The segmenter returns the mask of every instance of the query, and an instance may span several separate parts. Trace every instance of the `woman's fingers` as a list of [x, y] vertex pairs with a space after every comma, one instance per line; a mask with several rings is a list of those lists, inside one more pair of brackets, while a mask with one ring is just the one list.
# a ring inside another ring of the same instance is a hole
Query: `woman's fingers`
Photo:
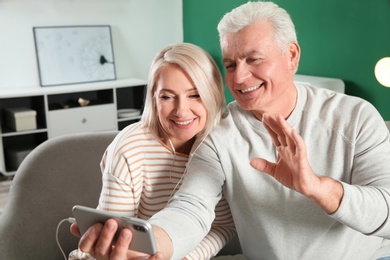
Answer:
[[81, 237], [81, 233], [80, 232], [77, 224], [75, 223], [74, 223], [70, 226], [70, 230], [73, 235], [80, 238]]
[[132, 238], [132, 233], [130, 229], [124, 228], [120, 233], [113, 249], [110, 255], [110, 260], [114, 260], [127, 259], [127, 255], [129, 246]]
[[84, 234], [81, 238], [79, 242], [79, 247], [81, 251], [91, 253], [89, 254], [94, 255], [95, 245], [98, 239], [103, 228], [103, 224], [99, 223], [97, 223], [89, 228]]
[[118, 226], [117, 222], [113, 219], [108, 219], [105, 223], [101, 231], [99, 238], [96, 243], [95, 248], [95, 256], [100, 259], [104, 259], [106, 258], [108, 259], [111, 253], [112, 246], [114, 243], [114, 239]]

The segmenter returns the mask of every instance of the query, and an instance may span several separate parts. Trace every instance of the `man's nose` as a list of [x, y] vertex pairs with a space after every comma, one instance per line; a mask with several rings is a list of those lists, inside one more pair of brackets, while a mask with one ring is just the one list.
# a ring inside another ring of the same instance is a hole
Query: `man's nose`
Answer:
[[251, 76], [251, 72], [250, 71], [246, 65], [247, 64], [239, 64], [241, 65], [236, 65], [236, 68], [234, 74], [234, 81], [239, 84], [243, 83], [243, 82]]

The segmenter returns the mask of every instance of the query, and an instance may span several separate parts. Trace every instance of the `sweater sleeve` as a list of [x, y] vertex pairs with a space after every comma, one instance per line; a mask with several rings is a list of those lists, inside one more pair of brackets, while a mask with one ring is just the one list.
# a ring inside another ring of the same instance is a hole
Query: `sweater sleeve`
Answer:
[[217, 205], [215, 211], [216, 217], [213, 223], [209, 232], [206, 236], [194, 250], [190, 254], [185, 257], [188, 259], [198, 260], [201, 259], [209, 259], [214, 256], [232, 239], [235, 234], [235, 229], [233, 220], [231, 215], [229, 206], [227, 202], [223, 196], [221, 200]]
[[367, 235], [374, 235], [389, 239], [390, 235], [390, 169], [388, 164], [390, 160], [390, 137], [389, 132], [382, 118], [371, 105], [363, 107], [355, 116], [359, 118], [356, 122], [356, 126], [351, 125], [350, 128], [355, 129], [355, 140], [353, 140], [353, 153], [351, 157], [353, 161], [352, 172], [350, 176], [350, 180], [341, 181], [344, 191], [344, 195], [340, 207], [331, 217], [350, 227]]
[[[213, 145], [207, 137], [206, 139], [199, 147], [197, 152], [188, 165], [186, 174], [179, 189], [172, 198], [170, 202], [165, 208], [154, 215], [150, 220], [151, 224], [160, 227], [168, 234], [172, 241], [174, 249], [172, 259], [180, 259], [196, 248], [201, 241], [206, 241], [216, 235], [222, 230], [215, 216], [219, 211], [216, 206], [222, 198], [222, 187], [225, 181], [225, 177], [223, 173], [218, 155], [213, 149]], [[213, 224], [215, 228], [210, 231]], [[202, 248], [202, 245], [198, 248]]]
[[[107, 161], [107, 155], [109, 150], [107, 150], [104, 155], [101, 163], [102, 177], [102, 188], [99, 200], [98, 209], [118, 213], [129, 216], [134, 216], [137, 214], [136, 209], [136, 200], [134, 192], [135, 188], [132, 183], [132, 176], [125, 158], [119, 153], [117, 153], [112, 161]], [[113, 149], [109, 147], [108, 149]]]

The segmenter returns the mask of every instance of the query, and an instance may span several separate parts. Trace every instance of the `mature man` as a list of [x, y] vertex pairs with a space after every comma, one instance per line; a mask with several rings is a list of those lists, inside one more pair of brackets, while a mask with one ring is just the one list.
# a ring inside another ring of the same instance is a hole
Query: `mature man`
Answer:
[[[303, 84], [296, 84], [293, 80], [300, 58], [300, 48], [297, 41], [294, 25], [286, 11], [271, 2], [248, 2], [225, 15], [218, 26], [223, 56], [223, 63], [226, 68], [226, 83], [236, 101], [228, 105], [228, 114], [219, 127], [205, 139], [193, 156], [180, 191], [176, 193], [169, 205], [150, 220], [154, 224], [160, 253], [150, 259], [166, 258], [179, 259], [192, 249], [207, 233], [214, 217], [214, 208], [223, 191], [228, 200], [245, 256], [249, 259], [376, 259], [390, 255], [390, 167], [390, 136], [383, 120], [374, 107], [364, 100]], [[86, 250], [93, 250], [94, 235], [84, 239], [80, 244]], [[119, 255], [127, 249], [119, 246], [106, 254]], [[121, 240], [119, 245], [126, 245], [131, 239], [127, 232], [127, 239]], [[104, 228], [101, 234], [112, 234]], [[101, 236], [101, 244], [105, 241]]]

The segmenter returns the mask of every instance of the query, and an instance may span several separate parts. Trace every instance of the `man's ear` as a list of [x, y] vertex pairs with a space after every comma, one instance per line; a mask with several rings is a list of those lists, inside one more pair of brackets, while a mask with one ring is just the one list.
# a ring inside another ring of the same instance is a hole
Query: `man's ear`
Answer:
[[296, 71], [298, 68], [299, 63], [300, 59], [300, 47], [298, 43], [296, 42], [292, 42], [294, 43], [291, 43], [289, 48], [290, 62], [290, 69], [294, 71]]

